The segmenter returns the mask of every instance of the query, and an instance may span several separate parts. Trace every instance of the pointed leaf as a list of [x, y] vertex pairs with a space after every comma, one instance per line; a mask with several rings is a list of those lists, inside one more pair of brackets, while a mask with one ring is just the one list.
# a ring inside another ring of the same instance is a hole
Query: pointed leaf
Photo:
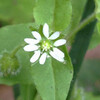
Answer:
[[42, 24], [47, 23], [52, 26], [50, 27], [54, 29], [54, 30], [61, 31], [65, 29], [68, 25], [70, 22], [72, 10], [71, 4], [71, 0], [38, 0], [35, 7], [34, 6], [34, 11], [33, 13], [35, 20], [37, 24]]
[[66, 53], [66, 48], [65, 45], [62, 49], [62, 50], [65, 54], [65, 58], [66, 62], [65, 64], [61, 63], [56, 60], [52, 58], [51, 57], [47, 59], [44, 65], [41, 65], [38, 63], [34, 65], [34, 63], [31, 68], [32, 68], [32, 74], [33, 80], [40, 95], [42, 99], [43, 100], [66, 100], [67, 95], [70, 87], [70, 85], [72, 78], [73, 74], [73, 70], [71, 62], [67, 52]]

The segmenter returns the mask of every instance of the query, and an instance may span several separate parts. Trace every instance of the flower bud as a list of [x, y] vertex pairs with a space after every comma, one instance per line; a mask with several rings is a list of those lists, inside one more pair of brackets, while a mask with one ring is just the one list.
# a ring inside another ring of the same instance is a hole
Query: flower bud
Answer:
[[0, 61], [0, 77], [3, 76], [7, 76], [16, 75], [20, 70], [19, 64], [18, 60], [16, 56], [11, 57], [11, 54], [7, 52], [4, 52], [2, 56], [1, 54]]

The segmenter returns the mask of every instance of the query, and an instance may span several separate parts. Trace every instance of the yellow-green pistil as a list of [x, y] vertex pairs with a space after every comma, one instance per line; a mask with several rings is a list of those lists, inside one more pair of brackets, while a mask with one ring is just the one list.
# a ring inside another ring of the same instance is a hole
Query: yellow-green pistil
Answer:
[[47, 41], [43, 41], [42, 44], [42, 49], [43, 51], [47, 51], [50, 50], [51, 46], [52, 47], [50, 43]]

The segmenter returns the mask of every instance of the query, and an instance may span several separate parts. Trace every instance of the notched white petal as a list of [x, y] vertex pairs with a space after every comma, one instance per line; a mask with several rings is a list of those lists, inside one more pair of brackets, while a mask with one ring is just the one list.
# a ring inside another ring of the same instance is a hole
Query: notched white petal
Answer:
[[59, 57], [55, 52], [51, 51], [50, 50], [50, 55], [55, 59], [61, 62], [64, 62], [64, 59]]
[[25, 50], [23, 51], [28, 51], [29, 52], [37, 50], [39, 47], [35, 45], [26, 45], [23, 49]]
[[64, 58], [64, 53], [60, 50], [57, 48], [53, 48], [53, 50], [60, 58]]
[[64, 39], [60, 39], [54, 42], [54, 46], [58, 47], [59, 46], [66, 44], [66, 40]]
[[50, 37], [49, 36], [49, 28], [48, 24], [45, 23], [43, 27], [43, 33], [46, 38]]
[[34, 55], [31, 57], [30, 62], [33, 63], [39, 59], [40, 54], [40, 50], [36, 51], [35, 51]]
[[48, 53], [43, 53], [40, 58], [39, 61], [40, 64], [44, 64], [46, 60], [47, 54]]
[[27, 43], [33, 45], [31, 44], [35, 44], [39, 43], [39, 40], [29, 38], [26, 38], [23, 40]]
[[60, 32], [56, 32], [52, 34], [49, 38], [51, 40], [57, 39], [60, 35]]
[[34, 31], [32, 31], [32, 35], [35, 36], [33, 37], [40, 41], [41, 40], [41, 36], [38, 32]]

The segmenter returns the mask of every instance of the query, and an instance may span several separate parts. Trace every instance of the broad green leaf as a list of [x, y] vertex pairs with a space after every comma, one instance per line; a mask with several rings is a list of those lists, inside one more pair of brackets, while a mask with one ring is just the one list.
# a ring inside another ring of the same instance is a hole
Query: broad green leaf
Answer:
[[33, 20], [33, 9], [35, 2], [35, 0], [0, 0], [0, 20], [6, 21], [10, 23], [21, 23], [32, 22]]
[[43, 100], [66, 100], [67, 95], [70, 87], [70, 85], [72, 78], [73, 74], [73, 70], [72, 65], [70, 59], [66, 50], [66, 47], [64, 47], [63, 46], [62, 51], [66, 53], [65, 54], [66, 63], [64, 64], [57, 61], [52, 58], [51, 57], [47, 59], [45, 64], [43, 65], [41, 65], [38, 63], [34, 65], [34, 63], [31, 68], [32, 68], [32, 74], [33, 80], [40, 95], [42, 99]]
[[[24, 42], [24, 38], [31, 37], [32, 37], [31, 30], [30, 31], [29, 26], [32, 26], [36, 28], [37, 26], [33, 24], [21, 24], [19, 25], [7, 26], [0, 29], [0, 56], [4, 50], [11, 52], [14, 49], [19, 45]], [[4, 78], [0, 77], [0, 84], [7, 84], [11, 85], [17, 83], [22, 83], [24, 84], [33, 83], [31, 75], [31, 66], [29, 60], [30, 58], [29, 53], [26, 52], [22, 49], [20, 49], [17, 54], [16, 56], [17, 56], [19, 63], [21, 67], [20, 73], [19, 74], [15, 76], [5, 77]]]
[[100, 20], [100, 0], [95, 0], [96, 4], [96, 15], [99, 20]]
[[33, 13], [35, 20], [37, 24], [41, 24], [48, 23], [51, 27], [53, 29], [57, 31], [61, 31], [63, 30], [69, 25], [71, 17], [72, 11], [71, 0], [38, 0], [35, 7], [34, 6], [34, 11]]

